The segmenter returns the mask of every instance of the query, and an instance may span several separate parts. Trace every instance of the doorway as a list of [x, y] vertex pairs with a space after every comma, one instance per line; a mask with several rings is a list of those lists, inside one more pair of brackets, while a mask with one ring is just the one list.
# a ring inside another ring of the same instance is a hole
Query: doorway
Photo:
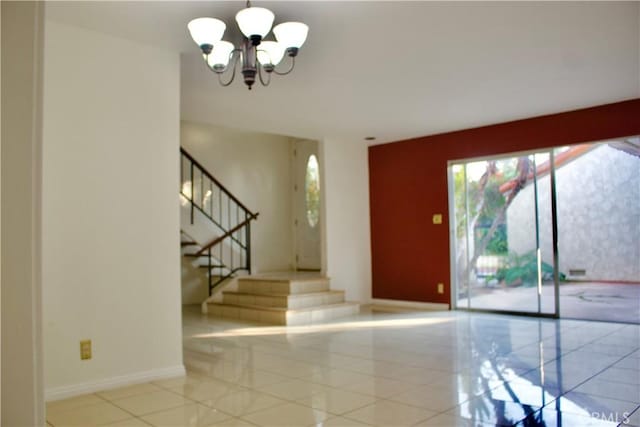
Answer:
[[640, 145], [637, 137], [479, 159], [450, 162], [449, 169], [452, 255], [452, 305], [459, 309], [508, 312], [531, 315], [640, 323], [640, 192]]
[[321, 209], [320, 162], [318, 154], [318, 142], [311, 140], [296, 140], [293, 144], [293, 177], [294, 181], [293, 190], [294, 236], [295, 264], [295, 271], [321, 271]]

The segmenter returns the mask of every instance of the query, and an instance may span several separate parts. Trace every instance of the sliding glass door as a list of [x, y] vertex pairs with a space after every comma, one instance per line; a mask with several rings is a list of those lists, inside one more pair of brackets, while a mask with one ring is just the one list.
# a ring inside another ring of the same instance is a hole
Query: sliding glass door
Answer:
[[521, 154], [450, 163], [449, 178], [453, 306], [462, 309], [500, 311], [582, 319], [640, 323], [640, 196], [640, 137], [633, 136], [600, 142], [580, 144]]
[[505, 157], [488, 158], [479, 161], [457, 162], [450, 165], [450, 202], [453, 222], [451, 232], [454, 244], [452, 280], [455, 285], [454, 304], [457, 308], [556, 315], [557, 311], [556, 304], [556, 288], [554, 284], [554, 267], [552, 197], [552, 172], [553, 154], [549, 151]]

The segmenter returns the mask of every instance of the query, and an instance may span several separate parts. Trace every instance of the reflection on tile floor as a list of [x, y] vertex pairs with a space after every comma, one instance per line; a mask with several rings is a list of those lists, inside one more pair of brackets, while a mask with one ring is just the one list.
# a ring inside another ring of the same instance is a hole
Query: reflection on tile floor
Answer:
[[103, 425], [120, 426], [436, 426], [640, 426], [640, 325], [541, 319], [460, 312], [426, 312], [382, 313], [364, 309], [360, 315], [324, 324], [305, 327], [274, 327], [201, 315], [196, 307], [187, 307], [183, 316], [185, 377], [164, 380], [48, 403], [47, 422], [55, 427]]

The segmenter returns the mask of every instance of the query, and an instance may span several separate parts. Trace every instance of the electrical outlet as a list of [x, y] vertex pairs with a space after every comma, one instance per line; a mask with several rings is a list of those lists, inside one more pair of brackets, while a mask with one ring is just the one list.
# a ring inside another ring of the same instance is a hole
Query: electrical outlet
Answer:
[[444, 292], [444, 284], [442, 283], [438, 283], [437, 286], [437, 291], [439, 294], [443, 294]]
[[80, 343], [80, 352], [81, 360], [87, 360], [92, 358], [92, 345], [91, 340], [81, 340]]

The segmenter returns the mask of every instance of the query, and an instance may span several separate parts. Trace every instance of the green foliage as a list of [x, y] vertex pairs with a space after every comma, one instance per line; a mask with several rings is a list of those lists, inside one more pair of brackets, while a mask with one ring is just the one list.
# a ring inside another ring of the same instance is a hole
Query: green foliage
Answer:
[[[510, 160], [496, 162], [497, 169], [496, 173], [491, 175], [482, 190], [479, 177], [473, 177], [465, 175], [465, 165], [457, 165], [453, 172], [454, 182], [454, 195], [456, 222], [456, 234], [458, 238], [464, 238], [467, 222], [476, 218], [477, 222], [476, 226], [480, 224], [491, 224], [506, 202], [505, 196], [499, 190], [500, 186], [515, 176], [515, 163]], [[507, 250], [506, 225], [501, 231], [502, 223], [497, 232], [498, 236], [493, 238], [490, 244], [489, 254], [505, 254]], [[488, 168], [490, 162], [484, 162]], [[465, 177], [467, 180], [465, 193]], [[484, 231], [485, 235], [488, 228]]]
[[[536, 251], [532, 251], [522, 255], [518, 255], [514, 253], [510, 253], [507, 266], [498, 270], [495, 277], [498, 281], [503, 282], [508, 286], [536, 286], [538, 278]], [[552, 280], [554, 271], [552, 266], [546, 262], [542, 262], [541, 269], [543, 281]], [[565, 280], [566, 276], [560, 272], [560, 279]]]
[[[464, 238], [467, 225], [475, 226], [474, 233], [475, 247], [479, 247], [482, 240], [486, 237], [487, 233], [506, 201], [505, 197], [499, 190], [500, 186], [513, 177], [516, 168], [508, 160], [496, 162], [497, 170], [489, 177], [483, 189], [479, 177], [465, 176], [465, 165], [457, 165], [453, 172], [454, 182], [454, 193], [456, 229], [457, 238]], [[485, 253], [493, 255], [505, 255], [508, 251], [506, 224], [500, 224], [488, 243]], [[484, 162], [488, 171], [490, 162]], [[465, 194], [465, 177], [467, 180]], [[476, 223], [472, 224], [466, 222], [473, 222], [474, 218]], [[482, 164], [478, 165], [482, 168]]]
[[307, 214], [307, 219], [310, 226], [315, 227], [319, 221], [320, 205], [320, 189], [319, 172], [317, 160], [315, 156], [311, 156], [308, 161], [305, 179], [305, 194]]
[[455, 209], [456, 231], [457, 238], [464, 238], [466, 226], [466, 199], [464, 189], [464, 180], [465, 178], [464, 167], [458, 167], [454, 172], [454, 193]]
[[[483, 254], [492, 255], [506, 255], [508, 251], [507, 229], [506, 224], [502, 224], [497, 227], [486, 248]], [[481, 241], [485, 239], [491, 225], [492, 224], [485, 224], [475, 228], [475, 246], [478, 247]]]
[[[485, 188], [483, 196], [484, 198], [484, 205], [479, 217], [479, 223], [487, 223], [491, 224], [495, 218], [497, 213], [504, 205], [506, 200], [503, 194], [499, 191], [499, 187], [506, 181], [503, 176], [497, 176], [493, 175], [489, 180]], [[478, 191], [477, 187], [475, 191]]]

